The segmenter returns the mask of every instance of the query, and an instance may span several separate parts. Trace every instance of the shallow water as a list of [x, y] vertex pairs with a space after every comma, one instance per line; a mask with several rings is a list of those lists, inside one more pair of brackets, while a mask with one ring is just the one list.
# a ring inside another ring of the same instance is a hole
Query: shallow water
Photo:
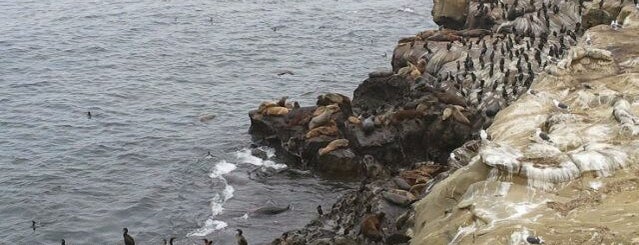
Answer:
[[[315, 208], [318, 203], [327, 208], [349, 186], [311, 177], [281, 175], [259, 182], [248, 179], [246, 172], [265, 162], [248, 157], [244, 149], [250, 144], [248, 112], [263, 100], [286, 95], [307, 105], [319, 94], [329, 91], [350, 95], [368, 72], [378, 67], [389, 67], [393, 47], [398, 38], [432, 27], [429, 2], [369, 0], [312, 1], [308, 0], [285, 1], [86, 1], [62, 0], [58, 1], [0, 1], [0, 98], [0, 229], [0, 243], [29, 244], [56, 244], [62, 237], [72, 244], [121, 244], [121, 229], [126, 226], [140, 244], [158, 244], [162, 238], [178, 237], [178, 244], [193, 244], [205, 234], [222, 244], [230, 244], [235, 227], [243, 228], [250, 242], [258, 244], [268, 242], [284, 231], [302, 226], [315, 216]], [[293, 209], [277, 216], [243, 218], [247, 212], [270, 200], [282, 204], [292, 203]], [[294, 71], [294, 75], [276, 76], [281, 69]], [[215, 115], [209, 122], [200, 122], [200, 116]], [[31, 230], [31, 219], [39, 222], [36, 231]]]

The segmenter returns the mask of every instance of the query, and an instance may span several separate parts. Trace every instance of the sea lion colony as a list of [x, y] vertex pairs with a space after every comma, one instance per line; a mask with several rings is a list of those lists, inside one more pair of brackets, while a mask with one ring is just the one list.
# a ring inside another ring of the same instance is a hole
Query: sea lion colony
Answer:
[[[436, 182], [446, 177], [448, 170], [461, 167], [479, 149], [479, 133], [490, 125], [497, 112], [525, 94], [536, 94], [530, 88], [537, 77], [552, 72], [557, 63], [565, 57], [587, 29], [598, 24], [608, 24], [610, 20], [593, 18], [603, 12], [615, 17], [623, 5], [637, 5], [636, 1], [552, 1], [530, 0], [484, 1], [470, 1], [464, 30], [447, 29], [445, 24], [438, 30], [428, 30], [400, 40], [392, 57], [392, 72], [375, 71], [356, 89], [352, 101], [344, 95], [332, 93], [320, 96], [315, 106], [294, 108], [280, 118], [265, 117], [262, 109], [249, 113], [252, 121], [251, 134], [300, 161], [297, 167], [312, 168], [336, 163], [342, 166], [356, 165], [358, 170], [352, 175], [363, 179], [359, 188], [344, 196], [330, 209], [303, 229], [287, 232], [284, 240], [280, 239], [273, 244], [306, 244], [312, 242], [359, 244], [364, 241], [377, 242], [376, 235], [366, 235], [362, 228], [373, 213], [385, 213], [385, 218], [380, 222], [383, 228], [382, 241], [406, 241], [404, 235], [413, 222], [410, 204], [424, 197]], [[552, 141], [543, 131], [533, 134], [535, 140]], [[569, 110], [558, 100], [555, 104], [557, 110]], [[372, 205], [372, 211], [363, 212], [362, 207]], [[622, 24], [615, 23], [611, 28], [623, 28]]]

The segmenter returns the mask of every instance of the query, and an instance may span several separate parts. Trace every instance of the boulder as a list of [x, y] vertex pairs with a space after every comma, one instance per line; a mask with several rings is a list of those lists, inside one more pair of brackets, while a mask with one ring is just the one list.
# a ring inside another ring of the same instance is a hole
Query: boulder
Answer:
[[466, 20], [469, 1], [467, 0], [434, 0], [433, 3], [432, 14], [434, 22], [441, 26], [448, 28], [455, 29], [462, 29]]

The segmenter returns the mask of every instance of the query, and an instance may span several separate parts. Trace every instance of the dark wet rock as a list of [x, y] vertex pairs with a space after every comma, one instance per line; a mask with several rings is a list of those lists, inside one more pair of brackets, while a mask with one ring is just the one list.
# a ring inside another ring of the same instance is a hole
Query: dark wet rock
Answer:
[[355, 153], [350, 149], [339, 149], [329, 153], [319, 156], [316, 166], [317, 171], [323, 175], [329, 178], [346, 178], [354, 176], [358, 176], [361, 169], [361, 166], [357, 160]]
[[[412, 82], [400, 76], [395, 75], [391, 76], [370, 78], [361, 83], [355, 91], [352, 103], [355, 108], [366, 111], [370, 111], [375, 110], [384, 106], [387, 106], [395, 104], [402, 104], [407, 102], [406, 95], [409, 94]], [[357, 110], [354, 112], [361, 112]]]

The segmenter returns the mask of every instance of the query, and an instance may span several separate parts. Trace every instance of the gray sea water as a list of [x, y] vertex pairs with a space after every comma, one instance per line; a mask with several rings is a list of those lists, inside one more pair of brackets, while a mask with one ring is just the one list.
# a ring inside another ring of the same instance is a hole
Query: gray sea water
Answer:
[[[260, 182], [247, 178], [247, 172], [260, 166], [269, 168], [281, 166], [275, 158], [267, 161], [251, 157], [246, 150], [250, 143], [248, 112], [264, 100], [287, 95], [305, 105], [312, 104], [317, 95], [330, 91], [349, 95], [370, 71], [378, 67], [389, 67], [392, 49], [399, 38], [434, 26], [430, 14], [430, 1], [392, 0], [282, 0], [260, 1], [187, 0], [183, 1], [118, 0], [90, 1], [66, 0], [0, 0], [0, 221], [0, 244], [58, 244], [63, 237], [70, 244], [122, 244], [121, 229], [126, 226], [139, 244], [161, 244], [162, 238], [178, 237], [176, 244], [199, 244], [202, 237], [213, 239], [218, 244], [233, 244], [234, 229], [243, 228], [251, 244], [265, 244], [286, 230], [300, 227], [316, 216], [315, 209], [317, 203], [329, 207], [349, 185], [311, 177], [277, 176]], [[267, 202], [292, 203], [293, 209], [280, 215], [264, 217], [246, 217], [246, 212]], [[281, 69], [292, 70], [294, 75], [276, 76]], [[199, 119], [210, 115], [216, 117], [204, 123]], [[31, 227], [32, 219], [38, 223], [35, 232]]]

